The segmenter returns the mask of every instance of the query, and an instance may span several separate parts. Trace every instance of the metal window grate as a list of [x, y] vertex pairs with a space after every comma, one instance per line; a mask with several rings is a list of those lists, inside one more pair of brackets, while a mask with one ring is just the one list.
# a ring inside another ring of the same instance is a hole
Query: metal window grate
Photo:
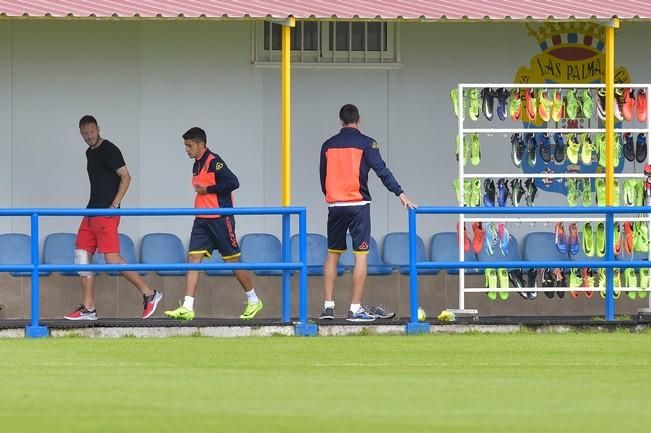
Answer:
[[[362, 21], [298, 21], [292, 31], [291, 45], [293, 66], [328, 67], [368, 67], [394, 69], [400, 67], [399, 44], [399, 23]], [[259, 66], [276, 66], [280, 63], [281, 49], [281, 24], [268, 21], [252, 22], [252, 63]]]

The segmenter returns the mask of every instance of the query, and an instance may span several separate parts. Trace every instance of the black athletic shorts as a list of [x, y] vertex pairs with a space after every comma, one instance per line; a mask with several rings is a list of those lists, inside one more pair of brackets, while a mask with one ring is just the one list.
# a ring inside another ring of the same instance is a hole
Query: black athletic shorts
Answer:
[[368, 253], [370, 242], [371, 225], [370, 214], [370, 204], [354, 206], [333, 206], [329, 207], [327, 227], [328, 235], [328, 252], [342, 253], [347, 249], [346, 240], [346, 234], [349, 230], [353, 243], [353, 253], [364, 254]]
[[235, 234], [235, 219], [231, 216], [225, 216], [218, 218], [195, 218], [191, 233], [189, 250], [190, 254], [202, 254], [210, 256], [214, 250], [218, 250], [224, 259], [234, 258], [240, 256], [241, 252]]

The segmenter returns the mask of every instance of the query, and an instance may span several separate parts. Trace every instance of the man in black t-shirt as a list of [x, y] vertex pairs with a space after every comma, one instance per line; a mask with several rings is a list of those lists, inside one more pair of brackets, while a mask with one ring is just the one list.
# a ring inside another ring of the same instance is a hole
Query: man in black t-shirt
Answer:
[[[87, 167], [91, 190], [90, 197], [87, 208], [120, 208], [120, 204], [127, 191], [131, 178], [120, 150], [114, 144], [100, 136], [96, 118], [87, 114], [79, 122], [80, 134], [89, 147], [86, 151]], [[82, 219], [76, 239], [75, 264], [89, 264], [94, 253], [104, 254], [106, 264], [123, 264], [128, 262], [121, 257], [118, 230], [120, 216], [87, 216]], [[80, 272], [83, 297], [83, 305], [64, 317], [69, 320], [96, 320], [97, 316], [93, 294], [94, 288], [94, 272]], [[162, 293], [149, 288], [137, 272], [125, 271], [121, 273], [143, 294], [143, 319], [151, 316], [162, 298]]]

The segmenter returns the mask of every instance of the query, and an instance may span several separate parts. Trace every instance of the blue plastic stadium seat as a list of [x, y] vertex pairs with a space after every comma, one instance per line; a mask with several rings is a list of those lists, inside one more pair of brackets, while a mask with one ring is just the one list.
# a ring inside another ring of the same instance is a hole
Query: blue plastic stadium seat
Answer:
[[[483, 247], [477, 256], [478, 261], [484, 262], [491, 261], [505, 261], [509, 262], [514, 261], [522, 261], [522, 256], [519, 247], [519, 243], [515, 237], [511, 236], [507, 249], [507, 254], [505, 257], [502, 253], [498, 245], [495, 247], [493, 255], [488, 254], [485, 247]], [[483, 270], [480, 270], [480, 274], [484, 272]]]
[[[130, 264], [138, 264], [136, 251], [134, 243], [129, 236], [121, 233], [119, 234], [120, 250], [120, 255]], [[106, 264], [104, 254], [98, 253], [94, 255], [92, 261], [95, 264]], [[120, 275], [120, 272], [114, 271], [110, 271], [106, 273], [113, 276]], [[140, 272], [141, 275], [145, 275], [147, 272]]]
[[[306, 236], [307, 269], [308, 275], [323, 275], [323, 266], [328, 253], [327, 248], [327, 238], [321, 234], [311, 233], [307, 233]], [[299, 235], [296, 234], [291, 237], [290, 245], [291, 251], [291, 258], [292, 262], [299, 262]], [[345, 271], [345, 267], [340, 264], [337, 269], [337, 274], [340, 275]]]
[[[433, 235], [431, 242], [431, 257], [433, 262], [452, 262], [459, 260], [457, 233], [453, 232], [441, 232]], [[464, 254], [464, 261], [469, 262], [476, 262], [477, 258], [472, 250], [470, 250]], [[482, 273], [479, 269], [467, 268], [464, 273], [469, 275]], [[451, 275], [455, 275], [459, 274], [459, 269], [448, 269], [447, 273]]]
[[554, 233], [546, 232], [534, 232], [526, 235], [524, 239], [524, 252], [523, 256], [525, 261], [569, 261], [568, 254], [562, 254], [556, 249], [555, 242], [555, 237]]
[[[242, 252], [242, 262], [252, 263], [253, 262], [282, 262], [282, 251], [281, 242], [275, 235], [264, 233], [252, 233], [243, 236], [241, 240], [240, 245]], [[256, 275], [282, 275], [282, 270], [255, 270]]]
[[[392, 266], [386, 264], [382, 261], [377, 243], [375, 239], [371, 237], [367, 262], [367, 269], [368, 275], [390, 275], [393, 271]], [[354, 266], [354, 256], [352, 252], [352, 240], [349, 234], [347, 237], [347, 248], [346, 252], [342, 254], [340, 261], [341, 265], [348, 269], [352, 269]]]
[[634, 251], [632, 255], [626, 253], [622, 247], [622, 251], [620, 254], [615, 256], [616, 260], [627, 261], [635, 260], [636, 261], [640, 260], [643, 261], [647, 261], [648, 259], [648, 253], [644, 252], [635, 252]]
[[[218, 250], [214, 250], [212, 253], [210, 258], [205, 257], [202, 262], [205, 263], [224, 263], [222, 256]], [[234, 275], [232, 270], [208, 270], [204, 273], [211, 276], [230, 276]]]
[[[0, 265], [20, 265], [31, 264], [31, 236], [24, 234], [8, 233], [6, 234], [0, 234]], [[31, 272], [11, 272], [10, 274], [14, 276], [27, 276], [31, 275]], [[50, 275], [46, 272], [40, 272], [40, 275]]]
[[[141, 263], [146, 264], [172, 264], [187, 263], [186, 253], [181, 240], [176, 235], [168, 233], [153, 233], [143, 236], [141, 243]], [[187, 272], [180, 270], [164, 270], [155, 272], [160, 275], [174, 275], [178, 276], [185, 275]]]
[[[409, 274], [409, 234], [406, 232], [394, 232], [386, 235], [383, 241], [382, 252], [383, 261], [387, 264], [399, 270], [401, 274], [405, 275]], [[427, 261], [426, 256], [424, 242], [419, 236], [416, 236], [417, 261]], [[421, 269], [417, 271], [419, 275], [434, 275], [439, 273], [439, 269]]]
[[[44, 251], [43, 260], [44, 264], [59, 265], [74, 265], [74, 252], [75, 248], [76, 234], [70, 233], [52, 233], [45, 238], [43, 249]], [[66, 276], [78, 276], [78, 273], [74, 272], [62, 272], [59, 274]]]

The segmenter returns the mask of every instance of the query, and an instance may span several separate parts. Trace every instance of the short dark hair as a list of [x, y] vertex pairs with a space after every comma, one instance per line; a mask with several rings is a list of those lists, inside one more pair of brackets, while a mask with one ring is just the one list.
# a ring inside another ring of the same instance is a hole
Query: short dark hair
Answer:
[[359, 119], [359, 112], [356, 106], [352, 104], [346, 104], [340, 109], [339, 116], [340, 120], [345, 124], [349, 124], [358, 123]]
[[80, 119], [79, 124], [79, 128], [80, 128], [85, 125], [90, 124], [95, 124], [97, 127], [97, 120], [91, 115], [85, 115]]
[[184, 140], [191, 140], [200, 141], [204, 143], [207, 143], [207, 138], [206, 134], [204, 130], [198, 127], [193, 127], [186, 131], [182, 136]]

